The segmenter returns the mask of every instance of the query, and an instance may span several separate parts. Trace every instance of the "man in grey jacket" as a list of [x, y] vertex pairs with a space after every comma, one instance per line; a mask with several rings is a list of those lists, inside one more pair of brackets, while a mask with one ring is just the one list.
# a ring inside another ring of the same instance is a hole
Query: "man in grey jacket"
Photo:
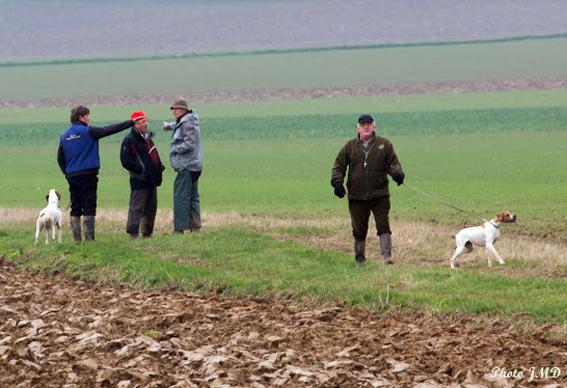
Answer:
[[201, 227], [200, 204], [198, 189], [198, 180], [201, 174], [203, 163], [203, 150], [200, 135], [199, 118], [196, 112], [189, 108], [185, 100], [179, 98], [170, 108], [176, 120], [172, 122], [163, 122], [163, 131], [173, 130], [172, 139], [170, 145], [170, 159], [172, 167], [177, 173], [174, 183], [174, 233], [182, 233], [186, 230], [199, 231]]

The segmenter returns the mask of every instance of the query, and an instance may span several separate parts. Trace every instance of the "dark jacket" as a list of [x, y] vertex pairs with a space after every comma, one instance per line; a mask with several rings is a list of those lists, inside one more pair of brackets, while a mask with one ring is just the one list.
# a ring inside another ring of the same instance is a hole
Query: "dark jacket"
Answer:
[[100, 167], [99, 147], [98, 140], [102, 138], [124, 130], [133, 126], [133, 120], [128, 121], [105, 127], [98, 127], [88, 126], [83, 123], [74, 123], [66, 132], [61, 135], [57, 158], [61, 171], [68, 177], [83, 175], [97, 174]]
[[165, 168], [160, 159], [157, 149], [152, 140], [154, 133], [148, 131], [149, 137], [146, 139], [133, 129], [124, 139], [121, 146], [120, 158], [123, 167], [130, 172], [130, 184], [132, 190], [142, 189], [151, 187], [160, 186], [162, 182], [162, 173]]
[[333, 185], [338, 184], [342, 185], [348, 169], [347, 187], [348, 193], [348, 198], [352, 200], [371, 200], [383, 196], [389, 195], [387, 174], [404, 173], [395, 153], [392, 143], [384, 137], [374, 135], [367, 150], [364, 149], [358, 137], [347, 142], [340, 151], [335, 161], [332, 171], [331, 184]]

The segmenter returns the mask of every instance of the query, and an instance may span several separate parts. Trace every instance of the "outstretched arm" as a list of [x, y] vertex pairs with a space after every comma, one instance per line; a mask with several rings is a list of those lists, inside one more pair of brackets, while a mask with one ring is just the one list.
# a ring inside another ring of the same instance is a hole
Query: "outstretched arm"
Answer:
[[93, 138], [97, 140], [107, 136], [109, 136], [122, 131], [126, 129], [131, 128], [134, 124], [133, 120], [128, 120], [123, 122], [116, 124], [104, 127], [97, 127], [89, 126], [89, 133]]

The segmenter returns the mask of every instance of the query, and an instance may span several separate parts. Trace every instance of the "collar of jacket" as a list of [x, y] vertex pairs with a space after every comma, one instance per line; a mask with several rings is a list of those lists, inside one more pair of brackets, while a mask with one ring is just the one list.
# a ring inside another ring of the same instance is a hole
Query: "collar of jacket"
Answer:
[[148, 138], [147, 139], [142, 136], [139, 132], [137, 132], [135, 128], [132, 128], [131, 131], [132, 134], [136, 135], [145, 141], [147, 140], [151, 140], [154, 138], [155, 134], [153, 131], [148, 131], [149, 135], [150, 134]]
[[185, 118], [189, 115], [193, 113], [193, 110], [188, 110], [184, 115], [177, 119], [176, 118], [176, 122], [177, 124], [181, 122], [182, 121], [184, 121], [184, 117]]
[[[376, 135], [374, 131], [371, 136], [370, 141], [369, 140], [368, 144], [372, 144], [374, 141], [376, 137]], [[362, 142], [360, 138], [360, 135], [357, 134], [357, 140], [361, 145], [362, 143]]]

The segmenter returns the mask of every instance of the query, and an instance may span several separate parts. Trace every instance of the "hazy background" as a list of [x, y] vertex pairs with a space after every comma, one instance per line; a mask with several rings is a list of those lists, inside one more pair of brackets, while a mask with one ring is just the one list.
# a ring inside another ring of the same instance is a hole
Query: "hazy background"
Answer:
[[205, 52], [265, 48], [285, 48], [434, 41], [487, 39], [517, 36], [557, 34], [567, 31], [567, 1], [555, 0], [501, 0], [497, 1], [475, 0], [356, 0], [352, 1], [324, 0], [241, 1], [237, 0], [189, 1], [0, 1], [0, 60], [12, 60], [32, 58], [136, 54]]

